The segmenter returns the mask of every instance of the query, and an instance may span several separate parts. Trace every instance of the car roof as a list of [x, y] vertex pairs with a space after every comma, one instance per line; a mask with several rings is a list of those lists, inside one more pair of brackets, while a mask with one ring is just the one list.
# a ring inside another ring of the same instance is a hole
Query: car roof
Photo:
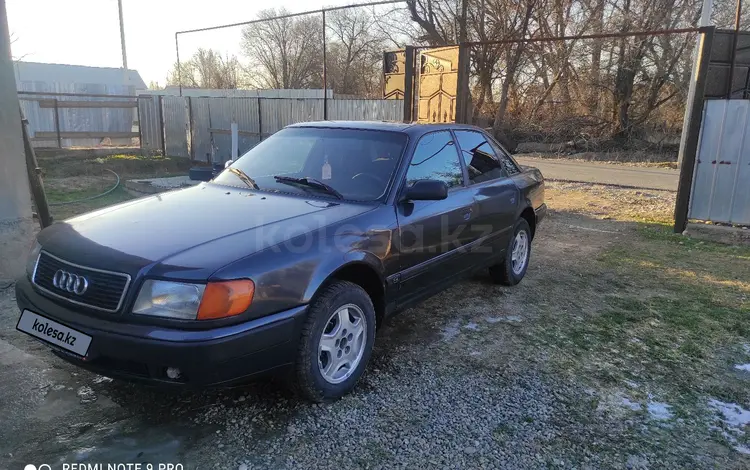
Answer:
[[435, 130], [452, 129], [466, 129], [477, 130], [477, 127], [465, 124], [445, 123], [407, 123], [383, 121], [316, 121], [314, 122], [305, 122], [293, 124], [286, 127], [295, 128], [321, 128], [352, 129], [371, 130], [380, 131], [401, 132], [414, 136], [418, 136]]

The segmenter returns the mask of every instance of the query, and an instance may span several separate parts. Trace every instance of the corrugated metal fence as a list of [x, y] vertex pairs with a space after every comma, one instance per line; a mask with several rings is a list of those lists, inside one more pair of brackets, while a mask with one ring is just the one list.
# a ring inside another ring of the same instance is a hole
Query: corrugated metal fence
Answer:
[[[201, 161], [227, 161], [231, 154], [231, 122], [237, 122], [239, 130], [239, 148], [240, 154], [251, 148], [264, 138], [293, 123], [323, 120], [324, 99], [265, 98], [251, 97], [211, 97], [139, 96], [139, 105], [142, 145], [147, 150], [164, 150], [168, 155], [186, 157]], [[399, 121], [403, 119], [403, 100], [340, 100], [328, 99], [328, 120], [376, 120]], [[158, 138], [151, 138], [151, 129], [159, 129], [163, 127], [165, 140], [163, 144]], [[161, 116], [158, 111], [158, 99], [162, 104]], [[151, 109], [155, 102], [157, 107], [156, 112]]]
[[707, 100], [705, 106], [702, 127], [690, 201], [689, 218], [736, 224], [750, 224], [750, 100]]
[[141, 148], [153, 151], [163, 151], [163, 138], [161, 118], [162, 103], [159, 96], [153, 96], [143, 95], [138, 97], [138, 117]]
[[[34, 146], [50, 147], [97, 146], [103, 141], [101, 135], [110, 134], [114, 136], [132, 133], [135, 115], [132, 107], [126, 107], [133, 99], [134, 87], [97, 84], [66, 84], [31, 81], [22, 81], [18, 83], [18, 92], [30, 92], [34, 94], [19, 93], [20, 107], [27, 119]], [[113, 144], [131, 145], [130, 138], [125, 137], [111, 138]], [[83, 135], [87, 133], [98, 137], [62, 137], [58, 143], [57, 130], [64, 136]], [[109, 106], [97, 107], [93, 104], [87, 108], [86, 102], [106, 102]], [[56, 99], [59, 103], [58, 109], [51, 105]], [[82, 96], [63, 96], [59, 94], [78, 94]], [[123, 106], [117, 108], [119, 102]]]

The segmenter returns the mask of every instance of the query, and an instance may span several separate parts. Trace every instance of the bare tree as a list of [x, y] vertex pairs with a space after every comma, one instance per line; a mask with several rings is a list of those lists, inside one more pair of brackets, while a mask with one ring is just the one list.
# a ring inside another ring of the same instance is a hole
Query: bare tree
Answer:
[[237, 89], [241, 84], [242, 68], [236, 56], [228, 56], [223, 57], [220, 53], [211, 49], [204, 49], [200, 48], [189, 60], [180, 63], [179, 67], [175, 64], [167, 79], [167, 85], [176, 85], [180, 84], [185, 87], [220, 89]]
[[[10, 42], [11, 48], [12, 50], [13, 46], [19, 39], [18, 35], [14, 32], [10, 32]], [[13, 56], [13, 53], [11, 58], [13, 62], [18, 62], [23, 60], [28, 54], [24, 54], [20, 56], [14, 55]]]
[[250, 61], [250, 78], [255, 86], [263, 88], [291, 89], [312, 88], [320, 88], [322, 81], [322, 25], [321, 18], [317, 16], [308, 16], [276, 19], [272, 19], [289, 13], [284, 9], [268, 9], [260, 12], [257, 18], [269, 20], [246, 26], [242, 33], [242, 50]]
[[420, 27], [423, 32], [419, 37], [415, 38], [420, 42], [433, 46], [439, 46], [454, 43], [458, 40], [460, 25], [461, 0], [407, 0], [406, 2], [411, 19]]
[[[492, 125], [498, 135], [504, 130], [514, 133], [534, 132], [542, 135], [573, 138], [577, 135], [631, 136], [650, 126], [679, 127], [689, 82], [690, 56], [694, 36], [675, 34], [671, 35], [650, 35], [610, 39], [606, 38], [471, 46], [470, 87], [472, 91], [473, 118]], [[499, 41], [513, 39], [570, 36], [683, 28], [697, 24], [701, 1], [695, 0], [466, 0], [407, 0], [410, 17], [420, 30], [411, 37], [412, 44], [436, 46], [464, 41]], [[714, 15], [726, 26], [731, 22], [734, 0], [715, 0], [721, 12]]]
[[327, 20], [328, 51], [327, 56], [327, 77], [328, 85], [338, 94], [346, 94], [373, 97], [380, 95], [380, 85], [382, 70], [381, 64], [383, 51], [385, 47], [385, 38], [374, 25], [376, 20], [366, 11], [361, 9], [348, 9], [333, 12]]
[[[503, 24], [506, 31], [510, 32], [514, 39], [523, 39], [529, 37], [532, 16], [537, 0], [526, 0], [518, 3], [512, 12], [502, 2], [498, 1], [493, 4], [494, 8], [491, 14], [492, 19], [498, 24]], [[511, 87], [515, 82], [519, 66], [527, 45], [524, 41], [506, 45], [504, 53], [505, 65], [500, 92], [500, 99], [493, 122], [493, 130], [497, 135], [501, 131], [508, 105], [508, 95]]]
[[[734, 29], [736, 18], [736, 10], [737, 0], [714, 0], [712, 22], [717, 28], [730, 29]], [[742, 0], [742, 7], [740, 21], [740, 29], [746, 31], [750, 30], [750, 5], [747, 0]]]

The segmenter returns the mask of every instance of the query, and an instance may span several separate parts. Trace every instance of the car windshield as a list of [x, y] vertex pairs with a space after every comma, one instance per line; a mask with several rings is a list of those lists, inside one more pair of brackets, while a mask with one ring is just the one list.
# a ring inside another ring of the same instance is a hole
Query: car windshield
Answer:
[[[247, 152], [231, 165], [256, 183], [259, 189], [310, 194], [326, 197], [365, 201], [377, 200], [383, 196], [407, 141], [406, 135], [394, 132], [353, 129], [307, 128], [287, 128], [276, 133]], [[218, 183], [237, 186], [246, 185], [237, 172], [223, 171], [213, 181]]]

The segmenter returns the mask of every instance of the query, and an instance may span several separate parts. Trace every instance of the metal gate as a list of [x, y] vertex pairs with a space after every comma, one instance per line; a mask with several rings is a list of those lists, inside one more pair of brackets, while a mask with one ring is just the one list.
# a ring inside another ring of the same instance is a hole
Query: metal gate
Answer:
[[[417, 94], [416, 107], [417, 122], [457, 122], [457, 103], [459, 79], [459, 57], [467, 56], [464, 60], [468, 65], [468, 55], [458, 46], [424, 49], [417, 54], [418, 47], [408, 46], [402, 50], [385, 52], [383, 58], [383, 99], [404, 99], [403, 116], [404, 121], [411, 122], [413, 118], [414, 102], [413, 96]], [[468, 67], [464, 67], [463, 73], [468, 76]], [[470, 94], [465, 90], [466, 98]], [[418, 62], [419, 68], [415, 68]]]
[[388, 51], [384, 53], [383, 64], [383, 71], [384, 75], [383, 86], [383, 99], [404, 99], [405, 93], [405, 73], [406, 69], [405, 54], [405, 50], [398, 50], [396, 51]]
[[459, 46], [452, 46], [440, 48], [428, 49], [420, 52], [419, 59], [418, 113], [418, 122], [456, 122], [456, 101], [457, 91]]
[[705, 105], [690, 202], [689, 218], [736, 224], [750, 224], [750, 100], [706, 100]]

